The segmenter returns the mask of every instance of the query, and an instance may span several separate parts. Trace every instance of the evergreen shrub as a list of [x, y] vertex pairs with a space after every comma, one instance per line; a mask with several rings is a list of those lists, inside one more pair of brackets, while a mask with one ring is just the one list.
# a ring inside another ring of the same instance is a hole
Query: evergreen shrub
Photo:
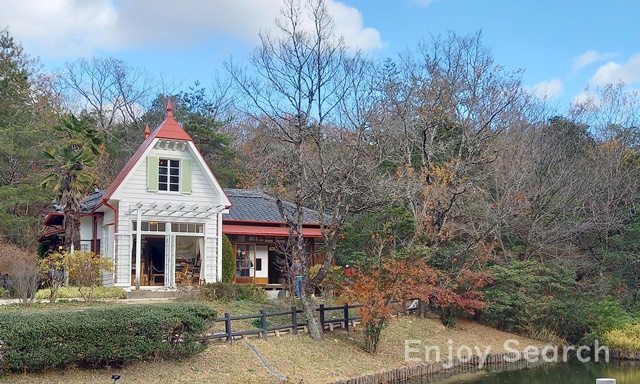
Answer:
[[204, 305], [183, 303], [170, 303], [92, 308], [19, 311], [0, 312], [0, 371], [32, 372], [73, 367], [92, 367], [121, 366], [126, 363], [157, 357], [179, 358], [189, 356], [201, 351], [206, 347], [196, 338], [207, 330], [207, 320], [215, 319], [216, 311]]
[[535, 334], [541, 332], [549, 332], [572, 343], [579, 343], [588, 329], [586, 322], [587, 298], [580, 294], [580, 290], [574, 273], [560, 265], [545, 265], [536, 261], [513, 261], [505, 266], [494, 265], [489, 268], [493, 270], [494, 283], [485, 288], [485, 299], [489, 302], [489, 306], [479, 312], [479, 320], [492, 327], [511, 332], [526, 334]]
[[611, 349], [615, 349], [628, 352], [636, 352], [640, 351], [640, 324], [636, 323], [637, 324], [625, 324], [620, 328], [613, 329], [605, 332], [600, 343]]
[[[601, 300], [588, 306], [588, 312], [587, 321], [590, 332], [581, 340], [585, 343], [590, 344], [594, 343], [596, 339], [603, 339], [605, 334], [610, 331], [615, 330], [619, 331], [623, 329], [631, 330], [634, 328], [624, 328], [628, 325], [638, 323], [638, 320], [631, 315], [622, 307], [618, 301], [611, 297], [606, 297]], [[621, 335], [619, 332], [614, 334]]]
[[223, 235], [222, 242], [222, 281], [226, 283], [231, 283], [235, 274], [236, 268], [235, 258], [232, 243], [226, 235]]

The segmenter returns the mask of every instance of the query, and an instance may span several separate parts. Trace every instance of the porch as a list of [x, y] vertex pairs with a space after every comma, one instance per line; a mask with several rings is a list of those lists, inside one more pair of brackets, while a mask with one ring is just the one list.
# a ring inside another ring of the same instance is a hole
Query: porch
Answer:
[[[180, 235], [151, 233], [141, 233], [141, 244], [137, 245], [137, 235], [132, 236], [133, 240], [130, 283], [132, 287], [173, 287], [198, 285], [202, 283], [203, 254], [205, 254], [204, 244], [205, 240], [202, 236], [202, 225], [195, 225], [196, 230], [191, 233], [185, 233]], [[157, 223], [158, 227], [164, 227], [163, 223]], [[136, 255], [140, 252], [139, 261]], [[174, 223], [173, 228], [179, 228]]]

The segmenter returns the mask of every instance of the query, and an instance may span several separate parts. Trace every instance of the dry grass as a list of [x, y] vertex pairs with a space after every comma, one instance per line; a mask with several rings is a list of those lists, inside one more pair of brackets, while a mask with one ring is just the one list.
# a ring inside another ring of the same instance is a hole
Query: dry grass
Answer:
[[[305, 335], [272, 337], [267, 341], [256, 338], [248, 339], [275, 370], [290, 379], [290, 382], [323, 383], [344, 379], [372, 372], [390, 369], [406, 365], [404, 340], [421, 340], [423, 347], [428, 345], [439, 346], [445, 354], [451, 338], [454, 351], [461, 345], [478, 346], [483, 350], [490, 345], [492, 353], [502, 351], [505, 339], [517, 339], [522, 350], [527, 345], [541, 345], [541, 342], [498, 331], [469, 321], [460, 320], [455, 329], [447, 329], [434, 319], [421, 319], [413, 317], [400, 317], [392, 322], [383, 332], [378, 354], [372, 357], [362, 350], [360, 333], [340, 331], [326, 333], [324, 341], [316, 343]], [[181, 361], [156, 361], [142, 362], [119, 369], [87, 370], [72, 370], [42, 374], [12, 375], [5, 377], [4, 381], [18, 384], [53, 383], [77, 384], [82, 383], [109, 383], [112, 373], [121, 374], [121, 384], [151, 383], [278, 383], [278, 379], [267, 370], [243, 340], [237, 340], [233, 346], [220, 342], [213, 342], [206, 351], [195, 357]]]

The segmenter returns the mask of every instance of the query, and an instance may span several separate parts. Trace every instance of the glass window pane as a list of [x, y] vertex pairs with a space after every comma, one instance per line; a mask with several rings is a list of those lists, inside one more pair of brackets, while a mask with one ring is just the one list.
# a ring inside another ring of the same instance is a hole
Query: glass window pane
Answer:
[[174, 184], [171, 184], [170, 187], [170, 191], [177, 191], [175, 192], [179, 191], [179, 189], [178, 185]]

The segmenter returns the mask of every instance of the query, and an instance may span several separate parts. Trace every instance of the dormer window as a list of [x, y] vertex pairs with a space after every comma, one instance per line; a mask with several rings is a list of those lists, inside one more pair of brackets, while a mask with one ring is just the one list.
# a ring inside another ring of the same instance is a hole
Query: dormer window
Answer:
[[180, 160], [163, 159], [159, 159], [159, 182], [158, 187], [159, 191], [169, 191], [178, 192], [180, 189]]
[[176, 159], [159, 158], [150, 154], [147, 158], [147, 191], [152, 192], [178, 192], [184, 194], [191, 194], [192, 190], [192, 160], [188, 158]]

